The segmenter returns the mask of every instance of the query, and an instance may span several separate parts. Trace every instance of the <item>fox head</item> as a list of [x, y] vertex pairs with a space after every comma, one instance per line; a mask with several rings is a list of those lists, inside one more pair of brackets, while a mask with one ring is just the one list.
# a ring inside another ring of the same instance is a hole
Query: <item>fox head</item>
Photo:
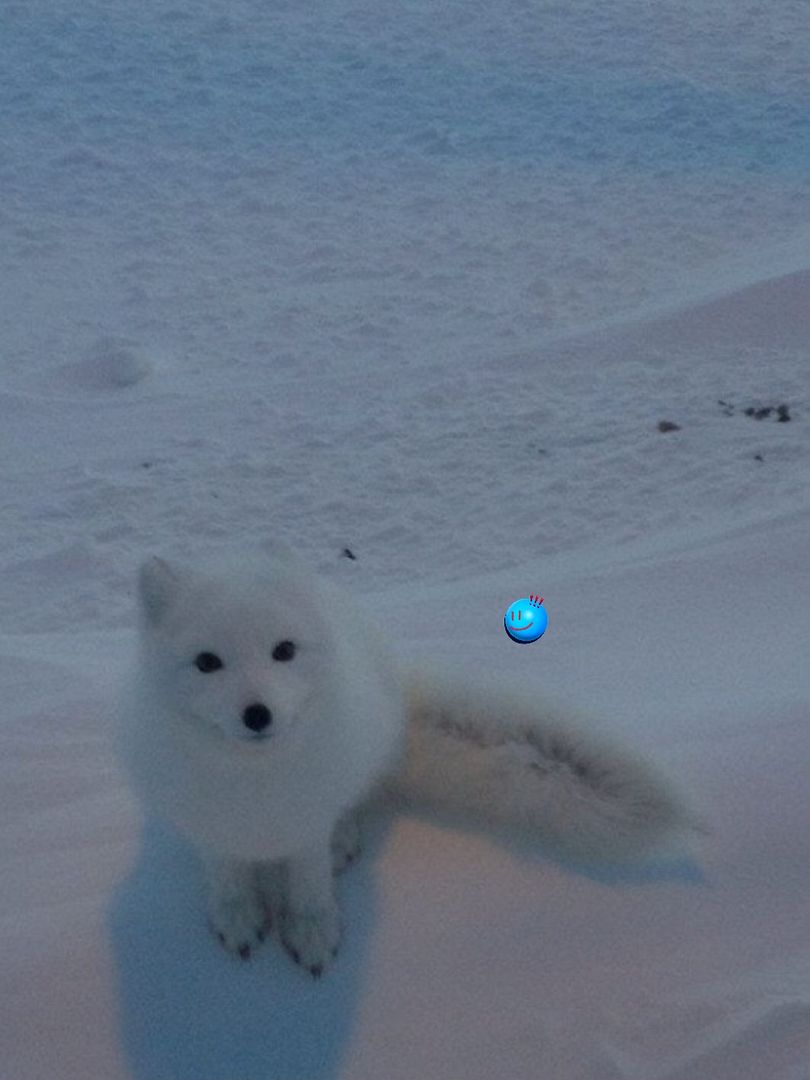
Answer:
[[138, 582], [141, 617], [141, 673], [170, 715], [216, 736], [239, 740], [256, 748], [278, 746], [301, 739], [304, 718], [315, 695], [328, 692], [323, 675], [330, 670], [332, 645], [328, 622], [306, 574], [289, 561], [240, 560], [200, 570], [182, 567], [154, 556], [141, 565]]

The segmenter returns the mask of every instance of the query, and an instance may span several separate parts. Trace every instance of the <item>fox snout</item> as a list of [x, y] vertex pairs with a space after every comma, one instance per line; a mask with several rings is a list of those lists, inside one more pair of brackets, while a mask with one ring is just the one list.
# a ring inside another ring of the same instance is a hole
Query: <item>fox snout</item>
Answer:
[[257, 734], [265, 732], [270, 726], [272, 722], [272, 715], [269, 709], [262, 703], [253, 703], [245, 708], [242, 715], [242, 719], [245, 726], [251, 731]]

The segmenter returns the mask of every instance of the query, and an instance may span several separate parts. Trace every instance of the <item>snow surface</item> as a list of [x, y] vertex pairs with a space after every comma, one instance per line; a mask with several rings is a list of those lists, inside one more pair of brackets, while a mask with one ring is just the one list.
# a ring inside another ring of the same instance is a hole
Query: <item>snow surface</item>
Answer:
[[[605, 0], [578, 4], [407, 0], [393, 8], [334, 0], [315, 6], [235, 0], [230, 5], [33, 0], [3, 5], [0, 41], [0, 482], [3, 534], [0, 599], [0, 1079], [5, 1080], [378, 1080], [808, 1080], [810, 1076], [810, 772], [808, 345], [810, 338], [810, 8], [799, 0]], [[611, 874], [564, 866], [409, 817], [377, 824], [361, 864], [341, 880], [348, 939], [333, 973], [315, 985], [271, 947], [246, 966], [226, 957], [204, 929], [196, 864], [177, 838], [154, 822], [145, 831], [110, 753], [112, 686], [133, 645], [133, 569], [148, 551], [185, 557], [273, 536], [296, 543], [321, 569], [393, 614], [401, 651], [546, 687], [591, 711], [595, 725], [635, 744], [678, 777], [713, 827], [698, 852]], [[515, 648], [500, 628], [505, 606], [530, 590], [545, 596], [551, 627], [537, 646]], [[788, 404], [790, 423], [745, 412]]]

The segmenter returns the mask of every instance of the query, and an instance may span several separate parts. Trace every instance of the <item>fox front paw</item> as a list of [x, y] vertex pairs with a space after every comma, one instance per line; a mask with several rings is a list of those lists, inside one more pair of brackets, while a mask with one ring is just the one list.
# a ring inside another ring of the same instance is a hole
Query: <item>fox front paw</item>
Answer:
[[270, 919], [257, 897], [247, 895], [237, 898], [230, 898], [226, 901], [212, 903], [209, 908], [209, 923], [214, 934], [228, 952], [245, 960], [249, 959], [264, 939], [270, 928]]
[[282, 913], [279, 930], [281, 942], [294, 961], [309, 971], [314, 978], [320, 977], [336, 956], [341, 936], [340, 916], [336, 907], [289, 910]]

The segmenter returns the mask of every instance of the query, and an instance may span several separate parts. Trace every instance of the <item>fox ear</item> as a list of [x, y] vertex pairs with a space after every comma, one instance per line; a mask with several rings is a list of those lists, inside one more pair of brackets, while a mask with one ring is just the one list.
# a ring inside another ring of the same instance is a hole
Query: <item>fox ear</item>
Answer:
[[148, 620], [153, 623], [158, 623], [172, 604], [174, 598], [178, 591], [180, 582], [178, 573], [168, 562], [156, 556], [152, 556], [141, 565], [138, 579], [141, 607]]

